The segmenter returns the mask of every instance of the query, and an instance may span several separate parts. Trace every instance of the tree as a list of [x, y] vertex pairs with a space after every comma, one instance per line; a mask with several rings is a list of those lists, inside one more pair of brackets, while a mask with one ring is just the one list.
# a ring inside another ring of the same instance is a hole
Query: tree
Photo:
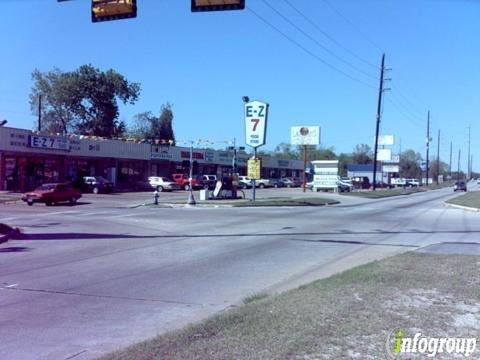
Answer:
[[134, 123], [127, 131], [128, 136], [140, 139], [155, 139], [159, 140], [170, 141], [175, 145], [175, 137], [173, 129], [173, 112], [170, 103], [161, 106], [161, 112], [159, 117], [154, 116], [151, 112], [145, 112], [135, 115], [134, 119]]
[[168, 104], [162, 105], [159, 120], [159, 124], [158, 128], [159, 130], [158, 134], [160, 139], [163, 140], [173, 141], [173, 144], [175, 144], [175, 137], [173, 129], [173, 118], [172, 105], [167, 102]]
[[346, 177], [348, 173], [347, 169], [347, 165], [353, 163], [353, 158], [351, 154], [342, 153], [338, 156], [339, 164], [339, 170], [340, 176]]
[[371, 148], [366, 144], [360, 144], [355, 146], [355, 148], [352, 154], [352, 160], [354, 164], [368, 164], [373, 163], [373, 156]]
[[58, 69], [44, 73], [36, 70], [31, 74], [34, 82], [30, 97], [30, 104], [33, 112], [37, 113], [39, 95], [42, 95], [42, 129], [53, 131], [61, 129], [62, 133], [73, 132], [106, 137], [121, 136], [125, 130], [125, 125], [122, 121], [118, 121], [118, 101], [131, 104], [135, 103], [139, 96], [140, 88], [139, 83], [130, 83], [121, 75], [111, 69], [104, 72], [90, 65], [84, 65], [73, 72], [62, 72]]
[[285, 159], [299, 159], [300, 155], [296, 149], [293, 149], [291, 144], [283, 142], [276, 146], [273, 152], [270, 152], [270, 156]]
[[407, 178], [420, 178], [422, 173], [419, 165], [422, 159], [421, 154], [410, 149], [405, 151], [400, 154], [400, 176]]

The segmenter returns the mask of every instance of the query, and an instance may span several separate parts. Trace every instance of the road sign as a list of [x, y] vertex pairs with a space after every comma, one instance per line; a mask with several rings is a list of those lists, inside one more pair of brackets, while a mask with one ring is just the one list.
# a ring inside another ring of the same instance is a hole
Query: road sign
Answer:
[[245, 122], [246, 140], [246, 144], [255, 148], [261, 146], [265, 144], [266, 135], [266, 131], [268, 112], [268, 104], [263, 102], [255, 101], [257, 100], [245, 103]]
[[291, 128], [291, 145], [318, 145], [320, 141], [320, 126], [295, 126]]
[[256, 180], [261, 179], [261, 160], [257, 158], [252, 158], [248, 160], [248, 164], [247, 171], [248, 169], [247, 176], [252, 180]]

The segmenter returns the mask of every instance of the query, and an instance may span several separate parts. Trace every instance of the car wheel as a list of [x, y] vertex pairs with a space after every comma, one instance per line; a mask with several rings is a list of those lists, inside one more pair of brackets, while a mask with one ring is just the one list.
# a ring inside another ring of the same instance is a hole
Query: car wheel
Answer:
[[98, 187], [94, 187], [92, 190], [93, 195], [94, 194], [98, 194], [99, 192], [99, 191]]
[[274, 187], [277, 188], [280, 186], [278, 184], [274, 184]]
[[209, 188], [210, 188], [208, 184], [206, 184], [202, 187], [204, 188], [202, 189], [209, 190]]
[[34, 202], [30, 200], [28, 201], [27, 202], [28, 206], [33, 206], [33, 204]]
[[184, 190], [187, 191], [191, 190], [190, 189], [190, 185], [189, 184], [185, 184], [184, 186]]
[[156, 190], [159, 192], [163, 192], [164, 190], [163, 186], [157, 186]]
[[73, 205], [77, 203], [77, 198], [76, 197], [72, 197], [70, 200], [70, 204], [72, 204]]
[[46, 206], [52, 206], [53, 203], [50, 201], [48, 201], [44, 204], [46, 204]]
[[291, 184], [289, 184], [288, 183], [287, 188], [291, 188]]
[[259, 188], [263, 189], [264, 187], [265, 189], [265, 184], [261, 183], [259, 184]]

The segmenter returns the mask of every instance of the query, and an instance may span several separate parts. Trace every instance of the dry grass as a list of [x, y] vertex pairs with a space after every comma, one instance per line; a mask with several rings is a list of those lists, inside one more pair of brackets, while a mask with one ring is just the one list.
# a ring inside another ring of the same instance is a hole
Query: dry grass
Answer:
[[473, 192], [468, 192], [462, 195], [452, 199], [448, 200], [447, 203], [469, 207], [479, 209], [480, 207], [480, 191], [471, 191]]
[[240, 307], [179, 331], [166, 334], [107, 356], [102, 359], [316, 359], [338, 359], [342, 358], [375, 359], [384, 358], [386, 338], [392, 330], [400, 328], [408, 332], [418, 331], [427, 336], [479, 336], [480, 306], [480, 296], [479, 257], [408, 253], [378, 262], [374, 262], [281, 294], [254, 301]]

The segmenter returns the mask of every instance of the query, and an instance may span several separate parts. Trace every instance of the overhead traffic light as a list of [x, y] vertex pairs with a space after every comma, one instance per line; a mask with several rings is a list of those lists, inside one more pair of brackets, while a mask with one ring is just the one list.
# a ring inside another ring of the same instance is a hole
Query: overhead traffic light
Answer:
[[245, 7], [245, 0], [191, 0], [191, 11], [194, 12], [211, 11], [234, 10], [243, 10]]
[[136, 0], [92, 0], [91, 5], [92, 22], [97, 22], [122, 19], [133, 18], [137, 16], [137, 7]]

